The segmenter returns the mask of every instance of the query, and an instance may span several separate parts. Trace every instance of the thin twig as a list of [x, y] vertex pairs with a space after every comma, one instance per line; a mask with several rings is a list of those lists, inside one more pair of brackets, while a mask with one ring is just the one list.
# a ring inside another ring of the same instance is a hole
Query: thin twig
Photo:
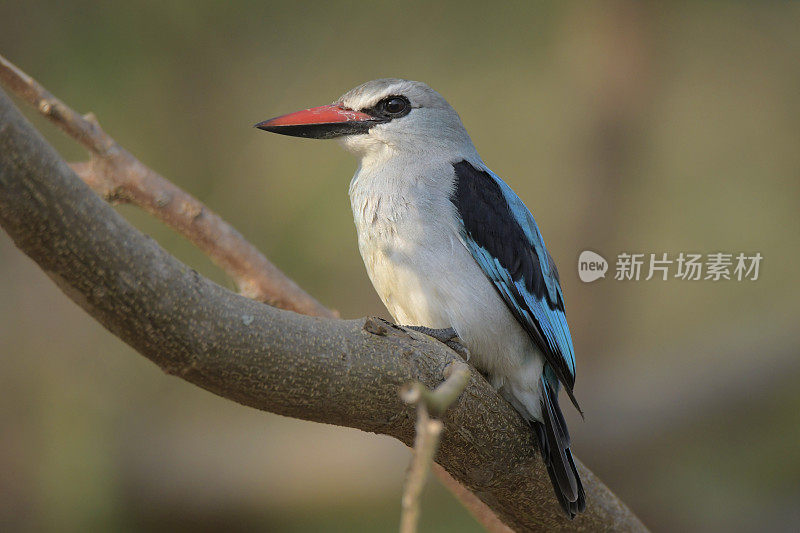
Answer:
[[409, 468], [402, 498], [402, 505], [400, 533], [416, 533], [420, 514], [420, 497], [438, 447], [443, 426], [441, 421], [430, 418], [423, 402], [417, 408], [418, 413], [416, 425], [416, 431], [412, 461]]
[[400, 533], [416, 533], [420, 514], [420, 497], [437, 451], [444, 424], [440, 420], [432, 419], [429, 415], [441, 416], [463, 391], [467, 384], [471, 375], [468, 365], [457, 362], [449, 365], [445, 370], [445, 381], [432, 391], [419, 382], [409, 384], [400, 391], [401, 398], [407, 403], [417, 405], [416, 431], [412, 461], [407, 476], [402, 499], [402, 508]]
[[432, 471], [442, 485], [447, 488], [485, 530], [489, 533], [514, 533], [514, 531], [499, 519], [497, 515], [472, 492], [454, 478], [439, 464], [433, 462]]
[[308, 294], [270, 262], [236, 230], [195, 198], [179, 188], [142, 163], [104, 132], [92, 115], [82, 116], [58, 99], [31, 77], [0, 55], [0, 81], [16, 95], [31, 105], [91, 153], [91, 161], [72, 165], [74, 169], [85, 182], [104, 198], [112, 202], [130, 202], [142, 208], [187, 238], [233, 278], [242, 294], [274, 306], [313, 316], [336, 317], [335, 313], [325, 307]]

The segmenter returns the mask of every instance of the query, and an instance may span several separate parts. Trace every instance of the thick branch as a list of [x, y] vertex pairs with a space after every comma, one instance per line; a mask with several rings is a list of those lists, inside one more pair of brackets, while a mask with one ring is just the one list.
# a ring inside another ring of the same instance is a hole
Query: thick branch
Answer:
[[[413, 412], [396, 396], [399, 385], [417, 379], [431, 388], [441, 382], [443, 369], [457, 358], [453, 352], [423, 336], [391, 328], [364, 327], [369, 320], [346, 321], [308, 317], [276, 309], [227, 291], [182, 264], [130, 225], [86, 187], [4, 96], [0, 93], [0, 223], [21, 250], [31, 257], [71, 298], [107, 328], [166, 371], [233, 401], [275, 413], [390, 435], [409, 445], [413, 439]], [[578, 464], [587, 492], [588, 510], [570, 523], [560, 512], [527, 424], [479, 375], [473, 375], [465, 391], [443, 418], [446, 427], [436, 461], [489, 505], [506, 523], [519, 530], [643, 531], [643, 525], [589, 470]]]
[[336, 316], [305, 292], [270, 262], [232, 227], [199, 201], [140, 162], [103, 131], [92, 115], [83, 117], [50, 93], [36, 81], [0, 55], [0, 80], [16, 94], [37, 109], [57, 126], [84, 146], [92, 155], [91, 162], [78, 164], [75, 169], [98, 194], [111, 201], [129, 201], [141, 207], [186, 237], [233, 278], [242, 294], [272, 305], [310, 315], [331, 317]]

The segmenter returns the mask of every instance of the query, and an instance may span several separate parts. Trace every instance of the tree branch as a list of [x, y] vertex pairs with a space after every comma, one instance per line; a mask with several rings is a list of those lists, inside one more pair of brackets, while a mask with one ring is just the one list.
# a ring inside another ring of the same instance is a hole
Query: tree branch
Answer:
[[234, 279], [240, 292], [244, 295], [275, 306], [314, 316], [335, 317], [334, 313], [323, 306], [286, 276], [233, 228], [199, 201], [143, 164], [104, 132], [93, 115], [82, 116], [54, 96], [31, 77], [0, 55], [0, 80], [19, 97], [35, 107], [57, 126], [87, 149], [92, 155], [90, 162], [75, 164], [73, 168], [97, 194], [110, 201], [134, 203], [186, 237]]
[[[389, 327], [382, 330], [370, 327], [370, 319], [346, 321], [308, 317], [270, 307], [227, 291], [188, 268], [140, 233], [88, 189], [12, 105], [5, 95], [0, 93], [0, 223], [22, 251], [34, 260], [70, 298], [116, 335], [165, 370], [214, 393], [252, 407], [292, 417], [346, 426], [393, 436], [408, 445], [413, 441], [413, 413], [397, 396], [398, 386], [415, 379], [432, 388], [443, 380], [442, 369], [458, 359], [452, 351], [426, 337]], [[587, 492], [588, 510], [570, 523], [556, 503], [530, 431], [519, 415], [475, 372], [463, 393], [444, 417], [445, 427], [437, 461], [516, 530], [645, 531], [643, 524], [586, 468], [578, 464]]]

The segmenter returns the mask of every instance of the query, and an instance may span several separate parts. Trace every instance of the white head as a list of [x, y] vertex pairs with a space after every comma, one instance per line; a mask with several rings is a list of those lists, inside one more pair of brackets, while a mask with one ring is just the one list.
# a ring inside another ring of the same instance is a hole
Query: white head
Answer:
[[440, 155], [444, 156], [474, 152], [474, 147], [456, 112], [440, 94], [421, 82], [388, 78], [369, 81], [347, 92], [332, 105], [317, 107], [279, 117], [257, 124], [258, 128], [281, 134], [317, 138], [337, 138], [347, 150], [364, 158], [388, 158], [397, 153], [404, 155]]

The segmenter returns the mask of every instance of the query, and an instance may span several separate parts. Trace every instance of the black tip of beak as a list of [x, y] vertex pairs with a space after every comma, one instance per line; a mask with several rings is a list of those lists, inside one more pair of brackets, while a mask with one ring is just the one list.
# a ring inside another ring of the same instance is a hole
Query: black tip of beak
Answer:
[[257, 123], [254, 127], [261, 130], [283, 135], [306, 138], [325, 139], [330, 139], [346, 135], [367, 133], [369, 129], [376, 122], [351, 122], [310, 124], [294, 125], [271, 125], [269, 121]]

